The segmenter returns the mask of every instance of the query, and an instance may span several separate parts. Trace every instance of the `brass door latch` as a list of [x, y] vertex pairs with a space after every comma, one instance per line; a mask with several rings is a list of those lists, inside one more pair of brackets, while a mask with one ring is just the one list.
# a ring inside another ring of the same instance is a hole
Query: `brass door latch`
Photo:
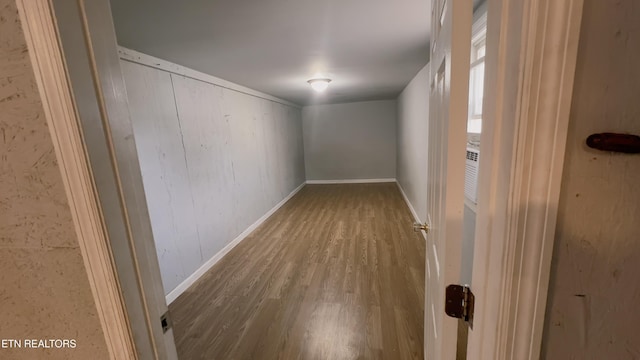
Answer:
[[430, 229], [429, 225], [428, 225], [425, 223], [419, 223], [415, 222], [414, 224], [413, 222], [413, 228], [414, 232], [418, 232], [423, 231], [428, 234], [428, 233]]

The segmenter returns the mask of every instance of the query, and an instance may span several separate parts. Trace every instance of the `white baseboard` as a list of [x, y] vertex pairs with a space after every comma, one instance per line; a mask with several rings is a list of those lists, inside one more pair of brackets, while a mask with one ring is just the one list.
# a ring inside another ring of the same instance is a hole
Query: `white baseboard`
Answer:
[[[422, 223], [423, 221], [421, 220], [413, 206], [409, 200], [407, 196], [399, 182], [396, 182], [399, 189], [403, 197], [413, 216], [415, 222]], [[426, 241], [426, 233], [423, 231], [421, 231], [422, 235], [425, 239]]]
[[205, 263], [186, 279], [181, 283], [166, 296], [166, 300], [167, 304], [171, 304], [175, 300], [209, 270], [221, 259], [258, 227], [307, 184], [304, 182], [295, 189], [286, 197], [240, 234], [226, 246]]
[[396, 178], [380, 178], [376, 179], [353, 179], [331, 180], [307, 180], [305, 184], [341, 184], [364, 183], [383, 183], [396, 182]]

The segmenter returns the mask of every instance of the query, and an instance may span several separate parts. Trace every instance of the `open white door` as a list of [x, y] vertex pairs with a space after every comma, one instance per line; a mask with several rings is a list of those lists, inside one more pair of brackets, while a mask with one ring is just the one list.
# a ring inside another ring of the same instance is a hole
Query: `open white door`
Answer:
[[456, 358], [457, 329], [458, 320], [445, 315], [445, 287], [450, 284], [457, 284], [460, 279], [462, 230], [464, 198], [464, 182], [469, 70], [472, 16], [472, 0], [434, 0], [432, 5], [431, 78], [430, 110], [428, 144], [428, 224], [430, 228], [427, 238], [425, 301], [425, 359], [447, 360]]

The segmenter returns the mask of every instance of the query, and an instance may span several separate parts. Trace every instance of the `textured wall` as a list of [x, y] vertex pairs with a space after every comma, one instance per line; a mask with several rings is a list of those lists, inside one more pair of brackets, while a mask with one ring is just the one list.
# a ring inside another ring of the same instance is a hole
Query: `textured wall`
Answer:
[[122, 65], [127, 88], [134, 131], [165, 293], [169, 293], [246, 229], [304, 182], [304, 167], [301, 114], [298, 109], [201, 81], [123, 60]]
[[598, 132], [615, 132], [640, 134], [640, 26], [640, 4], [635, 0], [619, 0], [615, 1], [585, 0], [574, 90], [552, 267], [549, 298], [543, 343], [543, 357], [550, 360], [561, 359], [640, 359], [640, 333], [636, 329], [640, 321], [640, 311], [636, 308], [640, 302], [639, 280], [640, 276], [640, 156], [595, 151], [586, 147], [584, 142], [588, 135]]
[[395, 178], [396, 174], [396, 100], [384, 100], [328, 105], [317, 105], [304, 107], [302, 113], [303, 123], [305, 167], [307, 180], [333, 180]]
[[427, 207], [427, 144], [429, 109], [429, 63], [413, 78], [398, 98], [398, 124], [397, 147], [397, 180], [421, 221], [426, 221]]
[[2, 317], [0, 328], [0, 339], [76, 339], [78, 348], [69, 350], [39, 349], [0, 349], [0, 359], [101, 359], [108, 358], [105, 342], [85, 270], [54, 151], [39, 97], [17, 11], [13, 0], [0, 0], [0, 313]]

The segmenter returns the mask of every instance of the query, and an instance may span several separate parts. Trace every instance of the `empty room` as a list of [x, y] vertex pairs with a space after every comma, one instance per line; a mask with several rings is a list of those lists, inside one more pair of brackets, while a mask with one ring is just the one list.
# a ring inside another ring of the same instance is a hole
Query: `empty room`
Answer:
[[428, 114], [429, 3], [411, 0], [400, 3], [339, 3], [329, 2], [244, 4], [228, 2], [163, 3], [112, 1], [111, 5], [136, 148], [161, 278], [178, 356], [185, 359], [261, 359], [422, 358], [425, 269], [425, 239], [411, 227], [414, 219], [399, 185], [410, 186], [405, 192], [424, 213], [427, 163], [414, 161], [426, 155], [426, 141], [398, 142], [398, 97], [417, 75], [418, 79], [407, 91], [414, 113], [402, 114], [425, 134]]
[[0, 359], [529, 359], [640, 359], [637, 335], [628, 329], [637, 322], [635, 280], [638, 274], [636, 161], [640, 148], [638, 121], [638, 8], [633, 1], [553, 0], [246, 1], [0, 0], [0, 309]]

